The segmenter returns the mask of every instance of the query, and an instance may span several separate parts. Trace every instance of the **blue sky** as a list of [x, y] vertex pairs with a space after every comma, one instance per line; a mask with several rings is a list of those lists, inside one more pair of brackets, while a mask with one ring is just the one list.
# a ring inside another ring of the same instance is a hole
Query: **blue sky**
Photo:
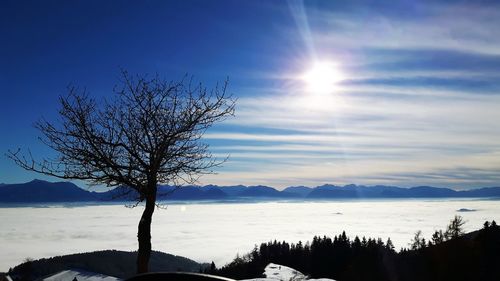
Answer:
[[[69, 84], [85, 87], [96, 98], [110, 97], [121, 67], [133, 73], [158, 73], [168, 79], [181, 79], [187, 72], [210, 87], [229, 76], [231, 93], [238, 97], [236, 117], [214, 127], [204, 136], [216, 156], [231, 156], [217, 174], [201, 177], [201, 184], [263, 184], [280, 188], [293, 185], [348, 184], [386, 184], [403, 186], [432, 185], [458, 189], [500, 185], [500, 7], [493, 1], [138, 1], [3, 1], [0, 5], [0, 150], [30, 148], [36, 157], [53, 156], [36, 138], [40, 135], [31, 125], [42, 116], [50, 120], [57, 120], [58, 96], [63, 95]], [[303, 76], [316, 63], [335, 65], [334, 86], [325, 94], [312, 93]], [[0, 182], [11, 183], [46, 177], [23, 171], [2, 155], [0, 159]]]

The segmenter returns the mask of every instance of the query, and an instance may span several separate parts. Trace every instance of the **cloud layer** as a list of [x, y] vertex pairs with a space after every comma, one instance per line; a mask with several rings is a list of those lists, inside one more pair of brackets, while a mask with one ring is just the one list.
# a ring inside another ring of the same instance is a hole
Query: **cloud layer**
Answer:
[[[152, 241], [153, 249], [187, 257], [200, 262], [215, 262], [217, 266], [221, 266], [233, 260], [237, 254], [243, 255], [252, 250], [255, 244], [274, 240], [291, 242], [310, 241], [314, 235], [339, 235], [344, 229], [349, 236], [354, 235], [386, 239], [390, 237], [396, 248], [407, 247], [416, 230], [421, 230], [427, 240], [436, 229], [444, 229], [450, 220], [459, 209], [468, 209], [477, 211], [460, 213], [466, 221], [465, 231], [480, 229], [485, 220], [500, 220], [500, 205], [498, 201], [486, 200], [460, 200], [394, 200], [342, 201], [302, 203], [273, 202], [249, 204], [174, 204], [155, 212], [152, 228]], [[0, 228], [0, 271], [6, 271], [29, 257], [37, 259], [60, 255], [106, 249], [133, 251], [137, 249], [136, 227], [143, 208], [126, 208], [122, 205], [83, 206], [73, 205], [71, 206], [47, 206], [43, 209], [30, 207], [0, 208], [0, 220], [5, 227]]]

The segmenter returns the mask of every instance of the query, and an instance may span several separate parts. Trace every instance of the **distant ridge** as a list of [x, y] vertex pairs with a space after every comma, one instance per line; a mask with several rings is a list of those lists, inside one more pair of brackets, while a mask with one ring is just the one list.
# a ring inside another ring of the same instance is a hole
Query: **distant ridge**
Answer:
[[[420, 186], [409, 188], [382, 185], [370, 186], [356, 185], [352, 184], [343, 186], [325, 184], [314, 188], [303, 186], [288, 187], [281, 191], [268, 186], [219, 186], [215, 185], [197, 186], [185, 186], [178, 188], [166, 185], [160, 185], [158, 189], [160, 200], [176, 200], [185, 201], [208, 200], [243, 200], [247, 199], [254, 200], [278, 199], [295, 200], [314, 200], [343, 199], [348, 198], [352, 199], [375, 198], [453, 198], [478, 197], [483, 198], [500, 197], [500, 187], [489, 187], [460, 191], [447, 188], [442, 188], [427, 186]], [[82, 189], [70, 182], [57, 182], [53, 183], [40, 180], [34, 180], [26, 183], [16, 184], [6, 184], [0, 185], [0, 203], [31, 203], [54, 202], [92, 202], [125, 201], [132, 201], [138, 198], [137, 193], [125, 187], [120, 187], [104, 192], [92, 192]]]
[[6, 184], [0, 185], [0, 202], [26, 203], [33, 202], [77, 202], [94, 201], [97, 199], [92, 193], [82, 189], [70, 182], [55, 182], [53, 183], [36, 179], [27, 183], [15, 184]]

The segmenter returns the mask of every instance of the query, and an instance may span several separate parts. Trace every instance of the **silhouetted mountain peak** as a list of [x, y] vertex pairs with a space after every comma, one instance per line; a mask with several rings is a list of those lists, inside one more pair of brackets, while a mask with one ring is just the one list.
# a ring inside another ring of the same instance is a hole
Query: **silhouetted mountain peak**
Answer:
[[95, 201], [96, 199], [91, 192], [82, 189], [70, 182], [54, 182], [54, 183], [36, 179], [29, 182], [20, 184], [8, 184], [3, 186], [0, 190], [0, 202], [67, 202], [90, 201]]
[[30, 183], [48, 183], [50, 182], [38, 179], [32, 179], [34, 180], [27, 182]]
[[322, 190], [331, 189], [337, 189], [342, 187], [340, 186], [339, 186], [331, 184], [324, 184], [320, 186], [318, 186], [315, 188], [313, 189], [324, 189]]

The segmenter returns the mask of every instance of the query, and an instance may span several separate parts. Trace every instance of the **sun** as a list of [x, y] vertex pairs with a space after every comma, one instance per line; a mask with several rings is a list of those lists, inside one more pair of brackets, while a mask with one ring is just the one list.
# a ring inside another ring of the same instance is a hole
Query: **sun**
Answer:
[[343, 77], [336, 64], [332, 62], [315, 62], [310, 69], [303, 74], [302, 79], [306, 85], [307, 91], [313, 94], [319, 94], [321, 95], [328, 94], [334, 91], [339, 81], [343, 80]]

